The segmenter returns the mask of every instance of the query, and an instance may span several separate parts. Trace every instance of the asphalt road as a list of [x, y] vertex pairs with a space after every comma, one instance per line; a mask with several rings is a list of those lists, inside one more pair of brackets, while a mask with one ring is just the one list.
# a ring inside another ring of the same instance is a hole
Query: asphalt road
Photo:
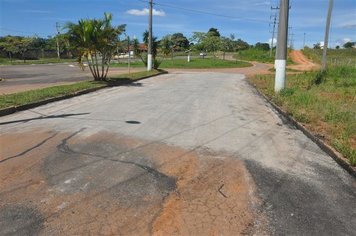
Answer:
[[243, 76], [237, 74], [213, 73], [175, 72], [175, 73], [152, 78], [133, 85], [111, 88], [0, 118], [0, 235], [185, 235], [356, 235], [356, 180], [340, 167], [326, 154], [298, 130], [286, 123], [246, 82]]
[[[0, 66], [0, 78], [4, 78], [4, 81], [0, 81], [0, 94], [6, 94], [51, 86], [76, 82], [88, 80], [92, 80], [93, 78], [88, 68], [86, 68], [83, 72], [76, 63], [65, 63], [61, 64], [42, 64], [26, 65], [4, 66]], [[111, 68], [111, 73], [126, 73], [128, 69], [124, 68]]]

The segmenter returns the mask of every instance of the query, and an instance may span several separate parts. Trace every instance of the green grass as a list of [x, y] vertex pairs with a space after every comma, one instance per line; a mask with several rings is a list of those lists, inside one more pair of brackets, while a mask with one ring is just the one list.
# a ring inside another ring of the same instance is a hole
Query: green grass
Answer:
[[[164, 69], [167, 68], [193, 69], [199, 69], [220, 68], [226, 68], [247, 67], [252, 66], [251, 64], [247, 62], [237, 61], [232, 61], [210, 58], [203, 59], [199, 58], [194, 58], [189, 62], [188, 63], [186, 59], [166, 59], [162, 60], [161, 66], [159, 67]], [[130, 64], [133, 67], [144, 67], [144, 64], [141, 62], [134, 62]], [[118, 64], [113, 64], [114, 67], [127, 67], [127, 63], [120, 63]]]
[[[275, 50], [273, 50], [272, 54], [272, 58], [270, 55], [270, 51], [263, 50], [254, 48], [248, 48], [250, 49], [240, 51], [236, 54], [233, 57], [239, 60], [250, 61], [254, 61], [264, 63], [269, 63], [273, 64], [275, 60]], [[289, 58], [287, 58], [287, 65], [291, 65], [294, 64], [292, 60]]]
[[25, 64], [23, 60], [18, 60], [18, 59], [11, 61], [7, 58], [0, 58], [0, 65], [23, 65], [38, 64], [42, 64], [57, 63], [72, 62], [76, 62], [76, 59], [64, 59], [58, 60], [58, 58], [46, 58], [35, 60], [26, 60]]
[[262, 49], [249, 48], [251, 49], [243, 50], [239, 51], [234, 57], [240, 60], [251, 61], [255, 61], [265, 63], [274, 63], [274, 52], [270, 58], [270, 51], [260, 50]]
[[[119, 60], [119, 63], [115, 63], [118, 61], [116, 60], [115, 60], [116, 62], [111, 64], [111, 67], [128, 67], [127, 59], [123, 59]], [[144, 63], [140, 60], [138, 62], [138, 60], [136, 61], [131, 61], [130, 63], [130, 67], [135, 68], [143, 68], [145, 67]]]
[[0, 109], [28, 104], [37, 102], [52, 98], [73, 94], [73, 93], [88, 89], [99, 88], [116, 85], [118, 81], [121, 82], [127, 80], [134, 81], [145, 77], [160, 74], [164, 71], [152, 70], [154, 71], [147, 72], [147, 71], [121, 75], [111, 78], [107, 82], [87, 81], [75, 83], [70, 85], [66, 85], [56, 86], [28, 91], [5, 95], [0, 95]]
[[[356, 67], [356, 49], [328, 49], [327, 54], [327, 62], [329, 66], [352, 66]], [[315, 49], [305, 48], [304, 50], [303, 48], [303, 53], [310, 59], [317, 63], [321, 64], [321, 60], [323, 51], [322, 49]]]
[[[302, 71], [294, 69], [288, 68], [286, 68], [286, 72], [302, 72]], [[272, 68], [268, 69], [268, 71], [273, 72], [275, 72], [275, 68]]]
[[288, 76], [286, 88], [277, 95], [273, 92], [274, 80], [274, 75], [258, 76], [250, 79], [256, 86], [274, 102], [285, 110], [292, 116], [300, 122], [304, 123], [311, 131], [318, 134], [336, 149], [349, 159], [351, 165], [356, 166], [356, 67], [345, 66], [341, 67], [331, 67], [324, 75], [319, 72], [310, 72]]
[[27, 104], [41, 101], [47, 99], [71, 94], [82, 90], [107, 86], [108, 85], [104, 82], [84, 81], [86, 82], [81, 82], [69, 85], [56, 86], [28, 91], [5, 95], [0, 95], [0, 109], [14, 106], [18, 106]]

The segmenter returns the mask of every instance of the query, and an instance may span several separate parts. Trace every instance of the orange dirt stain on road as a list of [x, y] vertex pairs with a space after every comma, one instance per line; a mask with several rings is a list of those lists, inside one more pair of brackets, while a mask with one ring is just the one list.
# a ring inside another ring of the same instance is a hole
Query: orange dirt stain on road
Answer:
[[[0, 221], [14, 209], [20, 213], [19, 226], [23, 230], [39, 230], [22, 232], [32, 232], [42, 235], [215, 235], [268, 234], [264, 214], [259, 212], [260, 202], [256, 196], [254, 184], [242, 162], [229, 156], [196, 150], [186, 150], [157, 142], [150, 142], [109, 133], [99, 133], [91, 135], [81, 135], [80, 131], [73, 133], [59, 133], [43, 130], [33, 130], [29, 132], [2, 134], [0, 138], [1, 149], [0, 178]], [[31, 221], [31, 217], [37, 219]]]

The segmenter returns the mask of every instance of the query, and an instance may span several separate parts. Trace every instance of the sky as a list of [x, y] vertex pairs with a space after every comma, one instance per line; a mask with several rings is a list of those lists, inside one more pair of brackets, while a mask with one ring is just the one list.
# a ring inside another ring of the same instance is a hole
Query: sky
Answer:
[[[190, 38], [193, 32], [206, 32], [212, 27], [217, 28], [224, 37], [234, 34], [236, 38], [240, 38], [251, 44], [258, 42], [270, 42], [272, 38], [273, 16], [279, 10], [271, 10], [271, 6], [277, 8], [279, 0], [154, 0], [153, 34], [159, 38], [169, 34], [180, 32]], [[148, 0], [0, 0], [0, 36], [12, 35], [48, 37], [56, 35], [56, 22], [63, 26], [66, 22], [75, 22], [83, 18], [101, 18], [104, 12], [109, 12], [113, 14], [113, 25], [126, 24], [126, 34], [142, 41], [142, 34], [148, 27]], [[328, 0], [289, 0], [291, 5], [289, 22], [290, 30], [290, 40], [295, 48], [301, 48], [305, 39], [306, 46], [310, 46], [324, 40], [325, 25], [328, 6]], [[342, 45], [348, 41], [356, 41], [356, 0], [336, 0], [334, 4], [330, 35], [330, 46]]]

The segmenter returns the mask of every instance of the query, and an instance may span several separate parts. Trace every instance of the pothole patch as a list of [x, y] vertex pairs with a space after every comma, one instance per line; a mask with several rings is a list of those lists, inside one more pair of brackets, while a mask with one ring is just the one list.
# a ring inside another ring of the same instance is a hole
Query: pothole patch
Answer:
[[0, 235], [9, 236], [35, 235], [39, 234], [39, 233], [43, 226], [44, 219], [40, 212], [35, 209], [25, 206], [14, 205], [4, 206], [4, 207], [0, 208]]
[[72, 194], [80, 192], [92, 192], [109, 193], [115, 197], [120, 203], [135, 204], [135, 202], [150, 201], [160, 201], [172, 191], [176, 188], [176, 180], [156, 170], [153, 163], [141, 153], [124, 146], [107, 142], [87, 142], [87, 140], [81, 140], [74, 143], [68, 144], [67, 142], [58, 146], [57, 150], [46, 159], [43, 165], [42, 169], [50, 186], [56, 191], [63, 194]]

